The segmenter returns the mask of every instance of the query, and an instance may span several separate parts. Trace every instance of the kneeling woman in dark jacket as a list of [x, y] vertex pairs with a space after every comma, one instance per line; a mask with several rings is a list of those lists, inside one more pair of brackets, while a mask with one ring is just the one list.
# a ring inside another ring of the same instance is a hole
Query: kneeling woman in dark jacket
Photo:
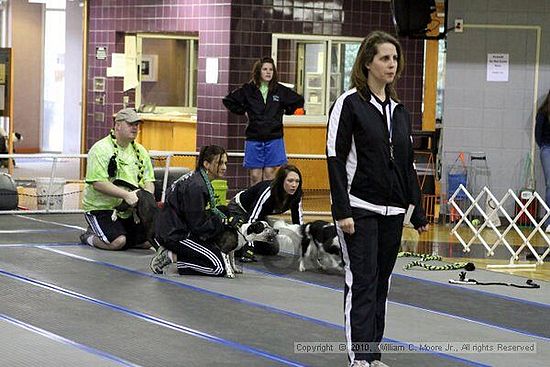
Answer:
[[[234, 215], [240, 216], [242, 220], [251, 223], [258, 220], [266, 220], [268, 215], [280, 214], [290, 210], [293, 224], [303, 224], [302, 207], [302, 176], [298, 168], [293, 165], [285, 164], [279, 168], [274, 179], [260, 182], [246, 190], [239, 192], [230, 202], [228, 206], [230, 212]], [[279, 251], [275, 244], [258, 242], [255, 249], [255, 244], [249, 243], [244, 249], [241, 261], [246, 262], [255, 261], [254, 254], [255, 250], [261, 254], [270, 255], [274, 255]]]
[[168, 190], [164, 206], [156, 221], [155, 240], [159, 246], [156, 254], [150, 264], [151, 270], [157, 274], [163, 274], [163, 268], [176, 261], [179, 274], [198, 274], [216, 276], [221, 276], [225, 274], [224, 264], [220, 250], [215, 244], [215, 239], [222, 233], [226, 219], [225, 215], [216, 208], [214, 193], [211, 183], [212, 180], [222, 177], [226, 171], [227, 155], [224, 148], [214, 145], [202, 147], [197, 163], [196, 169], [175, 181]]

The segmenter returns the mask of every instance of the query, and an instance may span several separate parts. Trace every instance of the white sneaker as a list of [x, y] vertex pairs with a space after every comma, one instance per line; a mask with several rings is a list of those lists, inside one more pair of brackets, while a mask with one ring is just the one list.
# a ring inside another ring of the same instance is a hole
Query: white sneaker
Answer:
[[355, 360], [351, 366], [352, 367], [370, 367], [371, 365], [365, 360]]
[[164, 247], [160, 246], [157, 250], [156, 254], [151, 260], [149, 266], [153, 273], [158, 274], [163, 274], [163, 269], [167, 266], [172, 263], [172, 261], [169, 255], [169, 251]]
[[545, 229], [546, 234], [547, 233], [550, 233], [550, 225], [548, 225]]
[[370, 366], [373, 367], [389, 367], [388, 365], [384, 363], [379, 360], [375, 360], [370, 363]]

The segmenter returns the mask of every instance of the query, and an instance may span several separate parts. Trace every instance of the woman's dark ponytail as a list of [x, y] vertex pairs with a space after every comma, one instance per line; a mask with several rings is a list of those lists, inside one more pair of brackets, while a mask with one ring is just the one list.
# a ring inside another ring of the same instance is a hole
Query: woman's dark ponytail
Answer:
[[204, 162], [206, 161], [213, 164], [214, 157], [222, 155], [227, 153], [224, 148], [220, 146], [216, 145], [206, 145], [208, 146], [203, 146], [200, 150], [196, 166], [196, 171], [203, 167]]

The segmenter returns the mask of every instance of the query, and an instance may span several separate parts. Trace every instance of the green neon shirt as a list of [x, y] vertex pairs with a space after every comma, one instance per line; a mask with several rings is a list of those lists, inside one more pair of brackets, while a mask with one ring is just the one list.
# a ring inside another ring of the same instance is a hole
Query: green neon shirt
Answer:
[[[86, 211], [101, 210], [112, 210], [122, 203], [122, 199], [110, 196], [102, 193], [93, 188], [93, 182], [112, 182], [118, 179], [123, 180], [137, 187], [144, 188], [146, 183], [155, 181], [151, 160], [147, 151], [142, 145], [135, 143], [136, 148], [139, 152], [139, 156], [143, 162], [144, 167], [142, 179], [138, 182], [138, 177], [140, 172], [138, 157], [131, 143], [125, 148], [118, 147], [117, 156], [117, 170], [116, 177], [109, 178], [107, 169], [110, 160], [115, 152], [115, 148], [111, 137], [107, 136], [94, 144], [88, 154], [87, 164], [86, 183], [84, 190], [83, 203], [83, 209]], [[122, 218], [128, 218], [131, 214], [131, 210], [117, 214]]]

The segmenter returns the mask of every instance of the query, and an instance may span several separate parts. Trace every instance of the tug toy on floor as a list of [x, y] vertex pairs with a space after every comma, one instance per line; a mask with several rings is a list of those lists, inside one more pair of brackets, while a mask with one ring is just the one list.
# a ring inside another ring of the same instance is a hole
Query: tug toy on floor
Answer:
[[504, 282], [480, 282], [474, 279], [466, 278], [466, 272], [462, 271], [459, 275], [459, 280], [449, 279], [449, 283], [453, 284], [472, 285], [501, 285], [519, 288], [540, 288], [540, 285], [536, 284], [532, 279], [527, 279], [525, 285], [521, 284], [508, 283]]
[[465, 270], [470, 271], [475, 270], [475, 265], [470, 262], [458, 262], [450, 264], [442, 265], [431, 265], [424, 262], [427, 261], [441, 261], [442, 257], [438, 255], [421, 254], [409, 252], [399, 252], [397, 257], [418, 257], [421, 259], [410, 262], [403, 267], [404, 270], [409, 270], [413, 267], [417, 266], [428, 270], [435, 271], [455, 270], [464, 268]]

